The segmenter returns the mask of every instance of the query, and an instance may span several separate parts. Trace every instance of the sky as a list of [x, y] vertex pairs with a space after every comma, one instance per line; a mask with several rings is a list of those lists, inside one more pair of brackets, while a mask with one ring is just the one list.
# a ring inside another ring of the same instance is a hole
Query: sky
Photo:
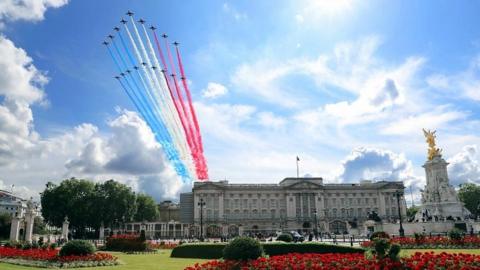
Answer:
[[180, 180], [165, 157], [161, 147], [115, 79], [115, 67], [102, 43], [128, 9], [179, 42], [200, 125], [211, 181], [228, 179], [232, 183], [275, 183], [286, 177], [296, 176], [296, 159], [298, 155], [301, 176], [323, 177], [328, 183], [352, 183], [363, 179], [394, 181], [404, 181], [414, 200], [419, 201], [419, 191], [426, 183], [422, 166], [426, 160], [427, 148], [422, 128], [437, 130], [437, 143], [449, 165], [450, 183], [456, 186], [467, 182], [480, 183], [479, 149], [480, 141], [480, 58], [479, 1], [407, 1], [361, 1], [349, 0], [327, 1], [304, 0], [292, 1], [171, 1], [20, 0], [0, 0], [0, 188], [14, 191], [18, 195], [37, 198], [47, 183], [73, 177], [102, 181], [114, 178], [159, 200], [178, 199], [178, 193], [190, 190], [191, 184]]

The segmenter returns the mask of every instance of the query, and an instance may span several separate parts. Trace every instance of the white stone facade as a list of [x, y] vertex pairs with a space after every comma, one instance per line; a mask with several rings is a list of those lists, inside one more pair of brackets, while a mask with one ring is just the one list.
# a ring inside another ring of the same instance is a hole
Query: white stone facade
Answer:
[[[364, 181], [354, 184], [324, 184], [322, 178], [286, 178], [278, 184], [230, 184], [226, 181], [212, 182], [195, 182], [192, 192], [193, 198], [193, 216], [191, 220], [190, 235], [198, 235], [199, 226], [201, 222], [201, 208], [203, 212], [204, 236], [211, 237], [261, 233], [266, 235], [279, 231], [288, 231], [292, 230], [310, 232], [316, 228], [320, 232], [341, 233], [354, 231], [354, 227], [360, 227], [367, 218], [369, 212], [375, 211], [382, 220], [394, 222], [398, 219], [398, 206], [396, 192], [401, 193], [399, 200], [401, 214], [404, 219], [406, 212], [406, 205], [403, 195], [404, 187], [403, 182], [378, 182]], [[206, 203], [203, 207], [198, 206], [201, 199]]]
[[436, 155], [431, 160], [427, 160], [423, 166], [425, 169], [427, 183], [422, 193], [422, 205], [420, 210], [414, 219], [419, 222], [426, 221], [433, 221], [454, 220], [458, 221], [463, 220], [470, 214], [458, 197], [454, 187], [449, 184], [449, 180], [447, 170], [448, 163], [443, 159], [441, 155]]

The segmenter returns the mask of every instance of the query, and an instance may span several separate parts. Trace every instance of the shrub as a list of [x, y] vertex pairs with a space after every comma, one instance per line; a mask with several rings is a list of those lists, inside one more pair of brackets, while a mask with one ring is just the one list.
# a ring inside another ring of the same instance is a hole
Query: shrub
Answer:
[[178, 258], [192, 258], [213, 259], [217, 259], [222, 258], [223, 254], [223, 249], [227, 246], [223, 243], [217, 243], [213, 244], [209, 243], [194, 243], [190, 244], [186, 244], [180, 245], [176, 247], [172, 250], [171, 257]]
[[58, 244], [56, 243], [51, 243], [49, 246], [50, 249], [56, 249], [58, 246]]
[[292, 235], [287, 233], [282, 233], [284, 234], [279, 235], [276, 240], [279, 241], [288, 242], [292, 242], [293, 240], [293, 239]]
[[399, 255], [401, 250], [401, 246], [398, 244], [392, 244], [389, 251], [388, 256], [392, 261], [398, 261], [400, 260], [400, 256]]
[[108, 237], [105, 246], [105, 250], [111, 251], [132, 252], [136, 252], [145, 251], [149, 250], [148, 243], [140, 237], [134, 236], [116, 236], [112, 237]]
[[82, 240], [73, 240], [68, 242], [67, 242], [61, 249], [59, 253], [60, 256], [65, 256], [76, 255], [81, 256], [93, 254], [95, 250], [94, 246], [89, 242]]
[[426, 237], [426, 235], [422, 233], [414, 233], [414, 238], [416, 243], [420, 243], [424, 242], [424, 241]]
[[390, 239], [390, 237], [388, 233], [382, 231], [378, 231], [371, 234], [373, 235], [370, 236], [370, 240], [372, 240], [376, 238], [381, 238]]
[[28, 249], [32, 249], [32, 247], [33, 247], [31, 243], [26, 242], [22, 245], [22, 249], [27, 250]]
[[366, 250], [360, 248], [356, 248], [347, 246], [335, 245], [319, 243], [312, 242], [310, 243], [267, 243], [263, 244], [264, 253], [270, 256], [278, 255], [282, 255], [290, 253], [299, 253], [303, 254], [308, 253], [362, 253]]
[[[365, 249], [346, 246], [317, 243], [284, 243], [278, 242], [276, 243], [266, 243], [262, 244], [265, 254], [270, 256], [279, 255], [284, 255], [290, 253], [299, 253], [303, 254], [308, 253], [314, 253], [318, 254], [323, 253], [364, 253]], [[224, 243], [213, 244], [207, 243], [195, 243], [193, 244], [184, 244], [176, 247], [172, 250], [171, 257], [182, 258], [192, 258], [215, 259], [222, 258], [223, 254], [222, 252], [225, 246]]]
[[452, 240], [457, 241], [461, 241], [463, 238], [463, 232], [460, 230], [455, 228], [451, 230], [448, 233], [449, 238]]
[[263, 249], [260, 243], [256, 240], [252, 238], [248, 237], [237, 237], [226, 245], [223, 251], [223, 258], [229, 260], [239, 260], [243, 261], [256, 259], [263, 255]]

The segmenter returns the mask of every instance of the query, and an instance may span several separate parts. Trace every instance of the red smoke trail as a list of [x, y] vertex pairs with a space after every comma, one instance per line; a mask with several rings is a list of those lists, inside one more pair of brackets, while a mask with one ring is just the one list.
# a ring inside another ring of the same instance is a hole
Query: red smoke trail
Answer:
[[199, 152], [200, 148], [198, 146], [200, 142], [198, 140], [198, 134], [196, 134], [196, 130], [189, 116], [188, 109], [185, 104], [182, 93], [181, 94], [181, 89], [176, 78], [175, 68], [173, 59], [168, 42], [168, 40], [165, 36], [165, 45], [167, 52], [169, 63], [171, 67], [172, 76], [177, 96], [179, 98], [181, 107], [186, 119], [188, 119], [189, 129], [190, 133], [195, 135], [194, 137], [193, 135], [194, 141], [195, 152], [194, 156], [195, 166], [196, 164], [197, 175], [199, 179], [204, 179], [204, 175], [203, 170], [204, 166], [201, 157], [201, 152]]
[[179, 117], [186, 136], [187, 142], [192, 154], [193, 161], [196, 163], [196, 156], [195, 143], [195, 139], [193, 135], [189, 130], [187, 126], [186, 120], [179, 107], [179, 103], [172, 90], [171, 82], [168, 73], [168, 68], [157, 36], [155, 30], [152, 30], [157, 48], [163, 67], [163, 73], [168, 89], [176, 110]]
[[198, 143], [200, 152], [200, 156], [202, 167], [202, 173], [204, 178], [198, 178], [203, 179], [208, 179], [208, 174], [206, 162], [203, 151], [203, 146], [201, 134], [198, 122], [193, 105], [190, 90], [189, 90], [181, 58], [178, 46], [175, 46], [178, 64], [180, 70], [182, 83], [187, 96], [188, 103], [190, 110], [191, 116], [193, 120], [195, 126]]

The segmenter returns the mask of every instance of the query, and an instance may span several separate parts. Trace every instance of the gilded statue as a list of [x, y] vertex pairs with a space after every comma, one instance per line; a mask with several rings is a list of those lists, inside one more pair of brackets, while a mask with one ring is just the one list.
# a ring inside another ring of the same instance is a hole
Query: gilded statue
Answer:
[[434, 160], [432, 159], [436, 156], [440, 156], [442, 151], [441, 149], [436, 147], [435, 138], [436, 140], [436, 134], [435, 136], [436, 131], [432, 131], [423, 129], [423, 132], [426, 139], [427, 144], [429, 145], [428, 154], [428, 160]]

